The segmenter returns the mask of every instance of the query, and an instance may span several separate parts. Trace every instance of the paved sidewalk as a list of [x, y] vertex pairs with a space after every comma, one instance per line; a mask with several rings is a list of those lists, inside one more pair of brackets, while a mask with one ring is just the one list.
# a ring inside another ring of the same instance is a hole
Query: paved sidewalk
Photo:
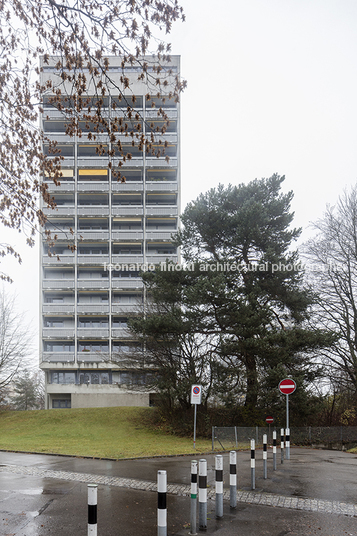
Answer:
[[[86, 534], [87, 483], [98, 483], [98, 536], [156, 536], [156, 470], [166, 469], [168, 478], [168, 536], [185, 536], [189, 534], [190, 506], [190, 457], [184, 457], [111, 461], [10, 453], [0, 452], [0, 536], [69, 536]], [[225, 502], [223, 519], [215, 520], [214, 483], [214, 455], [205, 456], [208, 463], [208, 514], [207, 533], [219, 536], [252, 536], [273, 535], [305, 536], [315, 534], [322, 536], [357, 536], [357, 457], [346, 453], [305, 449], [292, 449], [291, 457], [273, 471], [271, 455], [269, 451], [268, 479], [263, 479], [261, 453], [257, 450], [256, 477], [256, 491], [250, 491], [250, 452], [238, 452], [238, 505], [234, 511], [229, 508], [229, 474], [228, 453], [224, 453]]]

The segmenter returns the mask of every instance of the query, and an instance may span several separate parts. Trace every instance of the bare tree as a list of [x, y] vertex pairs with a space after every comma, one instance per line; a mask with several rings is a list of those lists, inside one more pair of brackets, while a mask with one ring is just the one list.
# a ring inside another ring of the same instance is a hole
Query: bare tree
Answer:
[[0, 292], [0, 391], [10, 384], [16, 374], [19, 370], [27, 365], [31, 351], [31, 338], [29, 329], [24, 323], [23, 315], [16, 312], [15, 297], [10, 297], [3, 292]]
[[311, 280], [314, 289], [319, 295], [317, 309], [318, 320], [325, 328], [335, 331], [338, 336], [338, 341], [328, 349], [320, 352], [327, 372], [333, 381], [334, 386], [337, 381], [340, 387], [352, 389], [357, 395], [357, 185], [349, 191], [345, 191], [338, 201], [335, 206], [328, 206], [323, 218], [313, 225], [318, 234], [307, 243], [305, 248]]
[[[58, 184], [61, 177], [61, 154], [54, 141], [49, 140], [38, 127], [38, 114], [45, 99], [62, 112], [67, 121], [66, 133], [72, 136], [85, 134], [92, 142], [103, 132], [111, 143], [108, 152], [108, 166], [113, 152], [124, 161], [131, 159], [131, 153], [123, 147], [120, 136], [127, 136], [131, 145], [161, 157], [165, 151], [165, 142], [160, 143], [159, 135], [167, 130], [168, 118], [159, 104], [166, 99], [177, 100], [186, 83], [170, 69], [170, 44], [159, 37], [160, 30], [169, 33], [173, 22], [184, 18], [182, 9], [175, 0], [112, 0], [108, 2], [93, 0], [3, 0], [0, 4], [0, 222], [7, 227], [26, 231], [28, 244], [32, 247], [37, 227], [45, 223], [46, 217], [38, 208], [37, 199], [41, 195], [48, 207], [55, 207], [55, 202], [49, 193], [46, 177]], [[131, 92], [127, 69], [133, 69], [148, 88], [147, 98], [157, 108], [161, 121], [159, 128], [148, 123], [143, 130], [140, 114], [135, 107], [135, 98]], [[103, 112], [106, 97], [111, 90], [117, 101], [125, 104], [121, 117], [108, 119]], [[51, 56], [57, 56], [54, 65], [58, 76], [56, 82], [46, 81], [42, 86], [39, 82], [40, 73], [51, 63]], [[114, 83], [110, 73], [109, 56], [121, 57], [121, 72], [120, 83]], [[11, 254], [22, 260], [11, 244], [0, 242], [0, 257]], [[94, 131], [86, 133], [88, 123], [96, 125]], [[117, 171], [118, 180], [125, 181], [125, 176]], [[43, 142], [48, 144], [47, 154], [43, 154]], [[98, 142], [98, 152], [103, 155], [103, 145]], [[94, 98], [85, 98], [89, 87]], [[9, 276], [0, 272], [0, 278], [10, 280]]]

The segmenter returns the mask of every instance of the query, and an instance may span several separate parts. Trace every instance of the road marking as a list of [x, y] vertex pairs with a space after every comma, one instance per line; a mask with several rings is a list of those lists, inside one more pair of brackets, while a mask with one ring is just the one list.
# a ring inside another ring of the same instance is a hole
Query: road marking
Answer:
[[[357, 504], [317, 499], [283, 496], [270, 493], [237, 490], [237, 501], [242, 503], [259, 504], [261, 505], [316, 512], [357, 517]], [[64, 471], [58, 471], [21, 466], [11, 465], [0, 466], [0, 472], [4, 472], [45, 478], [49, 478], [87, 483], [94, 483], [100, 485], [106, 485], [138, 490], [145, 491], [157, 491], [157, 483], [149, 481], [84, 473], [79, 473]], [[191, 486], [180, 484], [167, 484], [167, 492], [176, 495], [191, 497]], [[215, 499], [215, 489], [209, 489], [207, 495], [209, 499]], [[228, 501], [230, 496], [229, 490], [224, 490], [224, 499]]]

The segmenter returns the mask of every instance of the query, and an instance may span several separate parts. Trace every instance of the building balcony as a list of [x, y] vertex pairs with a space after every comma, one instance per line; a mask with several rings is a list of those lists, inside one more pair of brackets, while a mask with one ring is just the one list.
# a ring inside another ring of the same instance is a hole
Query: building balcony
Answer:
[[163, 182], [159, 181], [157, 182], [147, 182], [146, 185], [146, 190], [149, 192], [164, 191], [175, 192], [178, 190], [178, 186], [177, 182]]
[[66, 181], [61, 182], [61, 178], [58, 180], [62, 183], [59, 185], [55, 185], [51, 178], [47, 178], [47, 182], [48, 186], [48, 191], [52, 194], [68, 192], [72, 192], [75, 190], [75, 186], [73, 180], [72, 182]]
[[77, 212], [79, 216], [109, 216], [109, 208], [107, 205], [103, 206], [100, 205], [96, 206], [91, 205], [83, 206], [85, 205], [81, 205], [77, 207]]
[[177, 253], [175, 254], [149, 254], [148, 252], [146, 259], [147, 264], [158, 264], [164, 262], [164, 264], [167, 260], [170, 262], [175, 263], [178, 261], [178, 257]]
[[178, 214], [178, 209], [176, 205], [159, 206], [147, 205], [146, 208], [146, 215], [149, 216], [177, 216]]
[[108, 241], [109, 239], [109, 231], [107, 230], [78, 230], [77, 232], [78, 240], [80, 241], [89, 240], [104, 241]]
[[112, 255], [112, 264], [141, 264], [145, 261], [143, 255]]
[[48, 216], [54, 217], [59, 216], [74, 216], [75, 214], [75, 207], [73, 206], [58, 206], [54, 208], [55, 209], [44, 207], [42, 210], [45, 215]]
[[77, 362], [82, 362], [93, 363], [109, 361], [109, 351], [106, 355], [105, 353], [101, 354], [100, 352], [94, 353], [96, 352], [86, 352], [82, 351], [81, 353], [80, 350], [77, 354]]
[[77, 187], [77, 191], [80, 192], [108, 192], [109, 190], [109, 186], [108, 182], [102, 181], [104, 182], [98, 181], [92, 181], [88, 182], [78, 182]]
[[116, 278], [112, 278], [111, 287], [114, 289], [139, 289], [143, 288], [143, 282], [141, 278], [133, 279]]
[[77, 288], [80, 289], [108, 289], [109, 287], [109, 280], [107, 279], [91, 279], [89, 280], [78, 280], [77, 283]]
[[136, 312], [140, 309], [142, 305], [141, 303], [136, 305], [134, 304], [122, 304], [116, 303], [118, 304], [112, 304], [112, 313], [122, 313], [124, 316], [129, 313]]
[[151, 158], [147, 157], [146, 160], [146, 166], [155, 168], [162, 167], [177, 167], [178, 163], [178, 161], [177, 157], [170, 157], [169, 162], [169, 164], [165, 159], [165, 157], [156, 158]]
[[69, 289], [74, 289], [76, 283], [72, 280], [68, 280], [62, 279], [60, 280], [43, 280], [42, 283], [42, 288], [45, 289], [64, 289], [62, 290]]
[[48, 255], [43, 255], [42, 260], [42, 264], [45, 265], [63, 265], [74, 264], [75, 260], [75, 258], [74, 254], [70, 255], [64, 255], [60, 254], [58, 260], [57, 255], [53, 255], [52, 257], [46, 256]]
[[43, 313], [46, 314], [54, 314], [61, 313], [74, 314], [75, 309], [75, 305], [72, 303], [56, 304], [58, 303], [50, 303], [48, 304], [43, 304], [42, 309]]
[[94, 314], [100, 314], [104, 313], [108, 314], [109, 312], [109, 304], [97, 304], [89, 303], [87, 304], [83, 303], [81, 304], [77, 304], [77, 314], [85, 314], [89, 313]]
[[[51, 235], [52, 239], [55, 235], [57, 236], [57, 240], [63, 240], [67, 242], [65, 243], [73, 242], [74, 238], [74, 235], [70, 232], [69, 228], [68, 230], [63, 230], [54, 228], [52, 229], [48, 229], [51, 233]], [[43, 241], [47, 241], [47, 237], [43, 231], [42, 233], [42, 237]], [[51, 222], [54, 223], [54, 221], [51, 217]], [[60, 222], [59, 225], [60, 227]]]
[[104, 263], [108, 264], [109, 262], [109, 255], [101, 254], [95, 255], [91, 254], [87, 255], [83, 254], [78, 254], [77, 257], [77, 263], [83, 265], [88, 265], [86, 264], [95, 265], [103, 265]]
[[90, 328], [78, 327], [77, 330], [77, 336], [81, 338], [108, 338], [109, 336], [109, 329], [107, 328]]
[[115, 192], [121, 192], [125, 191], [126, 192], [130, 191], [135, 192], [139, 192], [143, 191], [143, 183], [141, 182], [129, 182], [125, 183], [117, 182], [112, 182], [112, 191]]
[[117, 339], [127, 338], [131, 335], [127, 327], [122, 327], [124, 328], [112, 328], [111, 330], [111, 334], [112, 338], [119, 338]]
[[[158, 115], [158, 110], [157, 108], [154, 108], [150, 109], [146, 109], [146, 113], [145, 115], [146, 119], [162, 119], [162, 117]], [[168, 108], [164, 108], [165, 113], [169, 119], [177, 119], [178, 115], [178, 111], [177, 108], [170, 109]]]
[[129, 241], [143, 240], [144, 236], [143, 231], [127, 230], [112, 230], [112, 240], [131, 240]]
[[43, 352], [42, 355], [42, 362], [66, 362], [70, 363], [75, 361], [74, 352]]
[[117, 216], [136, 216], [143, 215], [143, 207], [142, 205], [122, 206], [114, 205], [116, 206], [112, 206], [112, 215]]
[[147, 241], [154, 240], [164, 240], [166, 241], [171, 240], [172, 235], [176, 234], [178, 230], [161, 230], [151, 231], [147, 230], [146, 233], [146, 237]]
[[42, 329], [42, 337], [45, 338], [68, 338], [68, 337], [72, 338], [74, 337], [75, 331], [74, 327], [72, 328], [45, 327], [43, 328]]

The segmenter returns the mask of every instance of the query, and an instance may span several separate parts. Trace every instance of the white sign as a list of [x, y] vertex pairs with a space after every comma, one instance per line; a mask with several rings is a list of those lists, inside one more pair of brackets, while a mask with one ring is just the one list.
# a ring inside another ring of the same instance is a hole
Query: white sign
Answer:
[[191, 390], [191, 404], [201, 404], [202, 390], [202, 386], [200, 385], [192, 385]]

